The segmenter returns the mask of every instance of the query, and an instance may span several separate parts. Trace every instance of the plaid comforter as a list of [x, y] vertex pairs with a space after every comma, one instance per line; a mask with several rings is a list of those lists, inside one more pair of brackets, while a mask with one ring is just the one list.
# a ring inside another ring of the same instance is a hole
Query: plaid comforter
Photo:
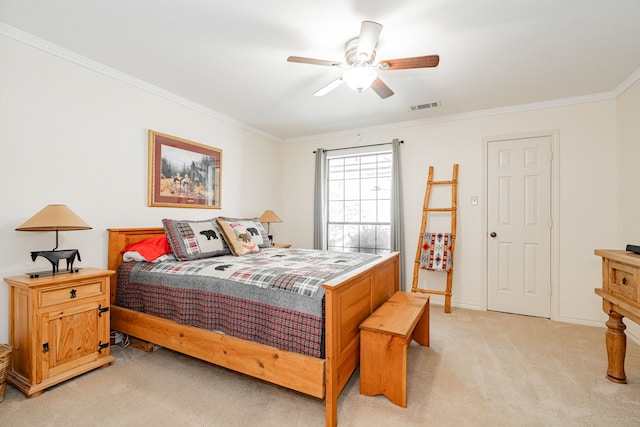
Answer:
[[239, 257], [225, 256], [189, 261], [168, 261], [156, 263], [129, 262], [121, 265], [119, 271], [116, 304], [128, 308], [200, 328], [217, 331], [240, 338], [316, 357], [324, 357], [324, 283], [379, 258], [371, 254], [318, 251], [305, 249], [277, 249], [273, 248]]

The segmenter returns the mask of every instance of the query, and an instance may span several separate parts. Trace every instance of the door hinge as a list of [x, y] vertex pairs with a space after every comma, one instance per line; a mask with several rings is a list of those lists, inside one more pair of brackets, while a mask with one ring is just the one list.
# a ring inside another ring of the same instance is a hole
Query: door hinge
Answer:
[[109, 342], [107, 342], [103, 344], [100, 339], [98, 346], [98, 353], [101, 353], [102, 350], [109, 347]]
[[104, 307], [104, 308], [100, 305], [99, 304], [98, 311], [98, 317], [101, 317], [101, 314], [109, 311], [109, 307]]

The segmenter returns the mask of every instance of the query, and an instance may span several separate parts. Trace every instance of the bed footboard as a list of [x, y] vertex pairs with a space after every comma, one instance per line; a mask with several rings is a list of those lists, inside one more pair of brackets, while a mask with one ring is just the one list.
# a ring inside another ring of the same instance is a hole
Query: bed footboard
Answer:
[[324, 284], [326, 292], [326, 426], [337, 426], [337, 409], [338, 397], [358, 365], [360, 360], [360, 334], [359, 325], [377, 308], [399, 290], [399, 254], [396, 253], [382, 262], [347, 280], [334, 285]]

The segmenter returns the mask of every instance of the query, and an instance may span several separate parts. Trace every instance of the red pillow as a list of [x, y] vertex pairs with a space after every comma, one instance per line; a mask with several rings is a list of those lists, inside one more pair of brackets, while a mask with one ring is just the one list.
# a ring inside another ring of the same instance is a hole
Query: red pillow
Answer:
[[152, 261], [164, 254], [171, 254], [171, 251], [166, 234], [161, 236], [148, 238], [138, 242], [129, 245], [122, 250], [121, 253], [129, 251], [136, 251], [148, 261]]

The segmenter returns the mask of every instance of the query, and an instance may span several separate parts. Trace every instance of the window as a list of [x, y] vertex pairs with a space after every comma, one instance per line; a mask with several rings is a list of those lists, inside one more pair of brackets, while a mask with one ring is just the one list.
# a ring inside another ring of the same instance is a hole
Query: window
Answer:
[[328, 241], [328, 250], [338, 251], [383, 254], [390, 252], [391, 183], [392, 152], [383, 152], [330, 158], [327, 161], [328, 199], [327, 231]]

